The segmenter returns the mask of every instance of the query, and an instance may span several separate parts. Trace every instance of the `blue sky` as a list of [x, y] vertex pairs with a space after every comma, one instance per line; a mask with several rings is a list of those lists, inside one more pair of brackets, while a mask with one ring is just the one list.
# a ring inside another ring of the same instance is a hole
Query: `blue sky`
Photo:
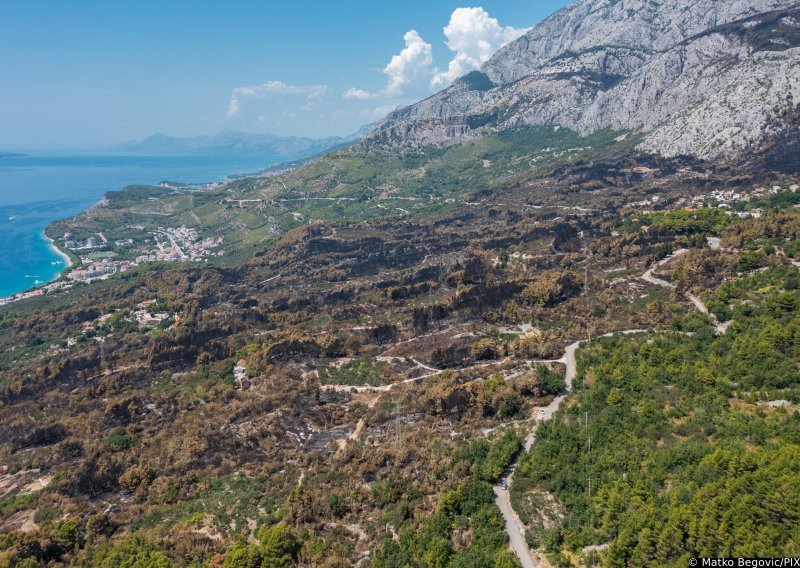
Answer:
[[398, 2], [332, 1], [213, 1], [3, 0], [0, 21], [0, 150], [35, 148], [92, 148], [144, 137], [156, 132], [185, 137], [227, 129], [318, 137], [352, 132], [393, 108], [426, 97], [487, 57], [488, 53], [569, 2], [565, 0], [501, 0], [476, 3], [412, 0]]

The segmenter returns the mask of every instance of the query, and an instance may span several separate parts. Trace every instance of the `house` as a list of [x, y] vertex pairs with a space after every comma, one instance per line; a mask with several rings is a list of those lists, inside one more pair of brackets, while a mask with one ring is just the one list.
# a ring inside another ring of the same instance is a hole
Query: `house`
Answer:
[[238, 361], [233, 370], [234, 379], [237, 381], [238, 385], [241, 390], [247, 390], [251, 387], [251, 383], [247, 376], [247, 361], [242, 359]]
[[238, 361], [233, 370], [234, 377], [238, 379], [239, 378], [246, 375], [246, 370], [247, 362], [243, 359]]

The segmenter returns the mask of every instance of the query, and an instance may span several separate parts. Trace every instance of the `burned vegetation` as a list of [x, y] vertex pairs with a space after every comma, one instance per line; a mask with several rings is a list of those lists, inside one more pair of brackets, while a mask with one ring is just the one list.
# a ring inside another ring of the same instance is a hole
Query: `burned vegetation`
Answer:
[[[153, 565], [239, 566], [247, 557], [267, 565], [292, 564], [347, 566], [362, 562], [379, 566], [435, 548], [424, 536], [439, 521], [454, 527], [448, 538], [448, 558], [464, 555], [513, 563], [491, 489], [517, 453], [534, 417], [564, 389], [563, 348], [575, 340], [633, 328], [665, 329], [689, 325], [697, 317], [683, 291], [718, 285], [740, 268], [740, 255], [708, 250], [703, 231], [623, 227], [641, 208], [629, 204], [661, 196], [655, 208], [665, 209], [705, 187], [728, 187], [731, 178], [698, 164], [644, 158], [639, 162], [579, 163], [487, 195], [459, 207], [422, 216], [381, 218], [367, 222], [309, 223], [286, 232], [279, 240], [241, 265], [136, 270], [106, 282], [5, 309], [1, 316], [3, 357], [0, 361], [1, 550], [12, 566], [26, 558], [45, 565], [117, 565], [137, 556]], [[655, 262], [683, 247], [693, 251], [679, 267], [664, 266], [658, 276], [675, 279], [675, 290], [639, 278]], [[725, 234], [731, 250], [748, 238], [741, 227]], [[789, 231], [797, 216], [788, 214], [777, 224]], [[763, 265], [789, 262], [774, 253]]]

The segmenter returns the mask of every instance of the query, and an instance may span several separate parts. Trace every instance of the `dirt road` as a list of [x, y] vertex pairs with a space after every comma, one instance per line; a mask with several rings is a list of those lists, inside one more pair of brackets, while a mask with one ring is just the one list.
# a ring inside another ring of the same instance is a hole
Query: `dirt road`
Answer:
[[[531, 552], [524, 538], [525, 527], [511, 505], [509, 491], [499, 486], [494, 486], [495, 502], [500, 509], [505, 521], [506, 530], [509, 535], [511, 547], [522, 563], [523, 568], [535, 568], [541, 566], [541, 560]], [[536, 430], [540, 422], [552, 419], [561, 404], [572, 389], [572, 385], [577, 375], [576, 351], [585, 341], [577, 341], [566, 347], [564, 354], [558, 362], [566, 364], [565, 391], [548, 405], [536, 411], [535, 422], [524, 442], [524, 448], [525, 452], [529, 451], [535, 440]], [[638, 329], [606, 334], [601, 337], [611, 337], [615, 335], [629, 335], [646, 332]], [[506, 478], [506, 483], [509, 488], [513, 481], [513, 477], [518, 464], [518, 460], [510, 467], [510, 473]]]

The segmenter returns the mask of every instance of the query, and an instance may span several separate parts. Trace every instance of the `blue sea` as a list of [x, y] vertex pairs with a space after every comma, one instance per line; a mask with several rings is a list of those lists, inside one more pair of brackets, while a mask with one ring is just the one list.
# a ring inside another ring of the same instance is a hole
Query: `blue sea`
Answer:
[[130, 184], [155, 184], [164, 180], [188, 183], [223, 181], [228, 175], [255, 172], [271, 165], [257, 158], [207, 157], [188, 156], [174, 157], [151, 157], [108, 155], [73, 155], [53, 153], [0, 157], [0, 299], [34, 286], [36, 281], [47, 282], [56, 278], [64, 267], [62, 258], [53, 251], [43, 235], [43, 230], [50, 222], [77, 214], [101, 199], [107, 191], [118, 190]]

